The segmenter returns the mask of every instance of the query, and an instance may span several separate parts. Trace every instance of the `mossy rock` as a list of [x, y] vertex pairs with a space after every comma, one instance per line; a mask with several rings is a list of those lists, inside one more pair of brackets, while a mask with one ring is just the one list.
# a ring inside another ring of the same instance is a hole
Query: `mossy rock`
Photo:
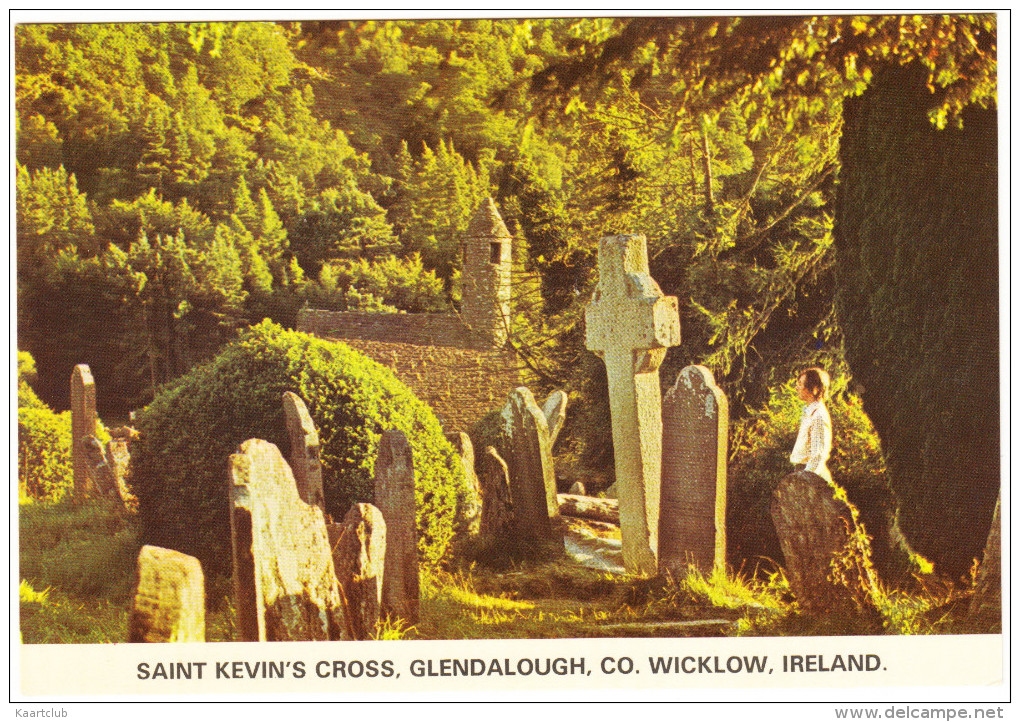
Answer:
[[143, 542], [175, 549], [199, 558], [207, 570], [230, 571], [227, 459], [248, 438], [261, 438], [276, 444], [286, 456], [290, 452], [281, 398], [284, 391], [293, 391], [304, 400], [320, 434], [326, 512], [340, 520], [352, 504], [373, 501], [374, 461], [383, 430], [399, 429], [408, 436], [414, 459], [420, 559], [424, 565], [436, 565], [448, 551], [454, 534], [458, 498], [464, 494], [465, 482], [454, 451], [430, 408], [411, 393], [389, 370], [340, 343], [326, 341], [266, 321], [248, 330], [211, 361], [196, 368], [160, 392], [142, 414], [138, 427], [141, 436], [132, 455], [131, 484], [139, 500]]

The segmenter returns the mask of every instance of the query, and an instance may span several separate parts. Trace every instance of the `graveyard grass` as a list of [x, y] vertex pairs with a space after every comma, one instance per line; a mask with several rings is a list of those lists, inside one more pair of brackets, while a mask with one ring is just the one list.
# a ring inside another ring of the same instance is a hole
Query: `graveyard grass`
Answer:
[[[421, 618], [414, 627], [398, 622], [384, 624], [375, 635], [379, 639], [460, 639], [679, 636], [759, 636], [863, 633], [844, 619], [810, 620], [796, 612], [781, 573], [756, 582], [751, 574], [737, 573], [705, 575], [691, 570], [676, 580], [635, 576], [619, 577], [579, 567], [562, 558], [550, 561], [522, 563], [496, 571], [475, 563], [427, 572], [422, 577]], [[95, 499], [78, 507], [70, 502], [25, 502], [19, 505], [21, 638], [24, 643], [108, 643], [125, 641], [139, 544], [135, 517], [117, 506]], [[960, 592], [930, 579], [915, 592], [884, 592], [880, 607], [889, 634], [974, 632], [953, 621]], [[207, 577], [207, 641], [227, 641], [235, 639], [229, 577]], [[715, 624], [684, 626], [675, 623], [708, 619], [721, 621]]]

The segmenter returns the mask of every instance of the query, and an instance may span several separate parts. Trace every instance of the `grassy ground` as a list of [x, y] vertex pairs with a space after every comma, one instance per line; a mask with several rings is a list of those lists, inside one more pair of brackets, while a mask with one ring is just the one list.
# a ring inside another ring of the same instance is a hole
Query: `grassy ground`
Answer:
[[[22, 641], [26, 643], [92, 643], [123, 642], [127, 640], [127, 618], [135, 581], [135, 564], [140, 547], [134, 517], [118, 505], [95, 500], [78, 506], [68, 502], [48, 503], [28, 502], [19, 504], [20, 625]], [[224, 584], [217, 580], [207, 580], [210, 602], [207, 608], [208, 638], [212, 641], [229, 639], [231, 634], [224, 603]]]
[[[421, 620], [413, 627], [393, 623], [380, 630], [378, 638], [435, 639], [734, 636], [954, 633], [996, 630], [967, 628], [963, 613], [966, 604], [959, 590], [930, 578], [909, 592], [885, 591], [880, 602], [881, 620], [868, 624], [852, 619], [811, 619], [799, 614], [781, 575], [759, 580], [732, 574], [705, 575], [692, 571], [677, 580], [619, 576], [580, 567], [563, 557], [550, 561], [510, 565], [498, 571], [473, 564], [427, 573], [422, 578]], [[117, 506], [95, 501], [83, 505], [28, 503], [19, 505], [21, 636], [24, 643], [96, 643], [125, 641], [139, 543], [135, 517]], [[212, 578], [207, 580], [207, 640], [222, 641], [233, 639], [228, 578]]]

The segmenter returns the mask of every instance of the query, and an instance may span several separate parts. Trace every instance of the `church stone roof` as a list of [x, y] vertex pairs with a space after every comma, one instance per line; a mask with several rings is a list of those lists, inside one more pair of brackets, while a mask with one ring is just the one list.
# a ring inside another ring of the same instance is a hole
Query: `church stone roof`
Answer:
[[499, 213], [492, 198], [488, 197], [479, 206], [471, 217], [466, 234], [468, 238], [480, 238], [510, 239], [511, 235]]

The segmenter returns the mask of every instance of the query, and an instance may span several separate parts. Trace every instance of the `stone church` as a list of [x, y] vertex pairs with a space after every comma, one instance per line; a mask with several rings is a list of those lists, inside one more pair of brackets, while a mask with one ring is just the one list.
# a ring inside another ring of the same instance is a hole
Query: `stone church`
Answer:
[[512, 280], [512, 238], [491, 197], [473, 213], [463, 242], [462, 313], [418, 313], [336, 312], [305, 308], [298, 312], [297, 330], [345, 343], [388, 368], [420, 398], [430, 406], [447, 432], [466, 431], [489, 411], [503, 406], [510, 391], [521, 383], [521, 363], [506, 344], [510, 327]]

